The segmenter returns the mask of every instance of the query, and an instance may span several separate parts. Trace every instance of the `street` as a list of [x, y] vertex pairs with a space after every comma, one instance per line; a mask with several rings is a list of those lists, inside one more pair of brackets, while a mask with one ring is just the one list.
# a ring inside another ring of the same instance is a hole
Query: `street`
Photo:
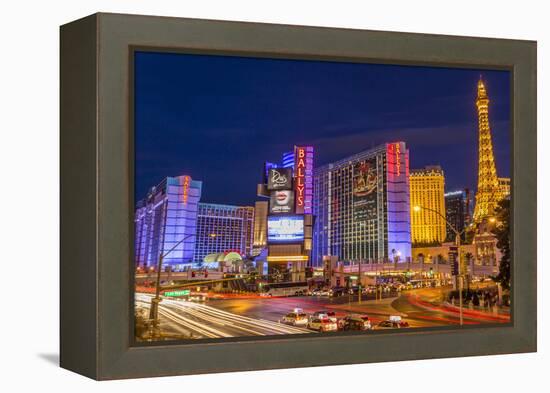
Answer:
[[[399, 296], [376, 300], [365, 300], [358, 302], [357, 296], [323, 297], [310, 296], [269, 298], [259, 297], [212, 299], [205, 304], [175, 299], [164, 298], [159, 307], [161, 328], [163, 332], [190, 338], [217, 338], [247, 336], [261, 336], [293, 334], [316, 333], [305, 328], [291, 326], [279, 323], [280, 319], [295, 308], [303, 309], [306, 314], [326, 310], [334, 311], [339, 319], [351, 313], [368, 315], [373, 326], [393, 315], [399, 316], [413, 328], [444, 326], [457, 326], [459, 322], [459, 308], [441, 301], [442, 292], [449, 289], [435, 288], [425, 288], [402, 292]], [[483, 310], [465, 307], [463, 313], [465, 325], [496, 323], [508, 323], [511, 319], [506, 311]], [[148, 309], [151, 297], [145, 294], [136, 294], [136, 308]]]

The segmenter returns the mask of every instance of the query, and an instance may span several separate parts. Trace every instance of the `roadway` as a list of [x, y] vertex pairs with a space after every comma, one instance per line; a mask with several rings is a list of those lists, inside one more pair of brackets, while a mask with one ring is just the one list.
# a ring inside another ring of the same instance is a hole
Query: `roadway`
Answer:
[[[281, 324], [275, 321], [256, 318], [229, 312], [204, 304], [165, 298], [160, 304], [159, 311], [162, 331], [195, 339], [202, 338], [221, 338], [245, 336], [257, 336], [310, 333], [309, 330]], [[136, 307], [148, 309], [151, 301], [151, 295], [136, 294]]]
[[[295, 308], [302, 308], [306, 314], [310, 314], [316, 311], [329, 310], [334, 311], [339, 318], [351, 313], [368, 314], [373, 326], [392, 315], [398, 315], [413, 328], [444, 326], [455, 326], [459, 324], [459, 308], [440, 302], [448, 288], [425, 288], [403, 292], [398, 296], [390, 297], [380, 300], [368, 300], [358, 301], [357, 296], [323, 297], [304, 296], [300, 297], [274, 298], [253, 297], [245, 298], [213, 299], [203, 304], [165, 298], [160, 304], [159, 310], [162, 330], [192, 338], [215, 338], [249, 336], [314, 333], [307, 329], [285, 325], [278, 322], [280, 318]], [[464, 325], [499, 323], [506, 323], [510, 321], [509, 313], [467, 308], [463, 309]], [[136, 294], [136, 307], [149, 308], [150, 295]]]

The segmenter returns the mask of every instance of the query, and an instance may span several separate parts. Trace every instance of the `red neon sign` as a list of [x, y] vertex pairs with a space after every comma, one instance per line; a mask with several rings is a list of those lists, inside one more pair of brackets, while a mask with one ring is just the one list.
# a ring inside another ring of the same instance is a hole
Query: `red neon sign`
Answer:
[[187, 203], [189, 192], [190, 177], [188, 176], [184, 176], [183, 189], [183, 202], [186, 203]]
[[396, 175], [399, 176], [400, 176], [401, 165], [400, 156], [400, 145], [399, 143], [395, 143], [395, 151], [396, 173], [397, 171]]
[[297, 147], [296, 150], [295, 170], [296, 170], [295, 178], [296, 186], [296, 213], [303, 213], [305, 204], [305, 192], [304, 194], [305, 186], [305, 170], [306, 166], [305, 159], [306, 154], [305, 149], [301, 147]]

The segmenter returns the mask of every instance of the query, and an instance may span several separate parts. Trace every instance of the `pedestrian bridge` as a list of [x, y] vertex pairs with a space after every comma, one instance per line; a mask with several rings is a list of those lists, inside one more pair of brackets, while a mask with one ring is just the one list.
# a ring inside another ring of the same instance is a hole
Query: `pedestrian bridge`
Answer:
[[[337, 267], [334, 272], [336, 275], [339, 272], [346, 274], [359, 274], [359, 272], [369, 274], [400, 273], [413, 272], [418, 273], [427, 272], [433, 272], [433, 274], [440, 274], [451, 275], [451, 264], [445, 263], [400, 262], [395, 263], [373, 263], [351, 264], [342, 265]], [[486, 277], [494, 275], [498, 272], [498, 265], [478, 265], [472, 261], [467, 267], [467, 273], [473, 277]]]

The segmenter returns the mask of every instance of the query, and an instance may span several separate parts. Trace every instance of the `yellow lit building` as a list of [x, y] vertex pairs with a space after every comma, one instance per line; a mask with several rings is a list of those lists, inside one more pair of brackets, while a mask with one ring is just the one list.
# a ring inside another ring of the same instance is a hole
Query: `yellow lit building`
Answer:
[[254, 224], [253, 245], [253, 249], [257, 253], [267, 246], [267, 222], [268, 210], [269, 206], [267, 201], [256, 201], [254, 209]]
[[[413, 245], [441, 243], [445, 241], [446, 235], [445, 206], [444, 189], [445, 183], [443, 170], [438, 166], [428, 166], [424, 168], [410, 171], [410, 195], [411, 215], [411, 238]], [[413, 209], [418, 206], [421, 209]]]
[[510, 196], [511, 188], [511, 183], [510, 178], [498, 178], [499, 185], [501, 193], [501, 197], [504, 198]]

